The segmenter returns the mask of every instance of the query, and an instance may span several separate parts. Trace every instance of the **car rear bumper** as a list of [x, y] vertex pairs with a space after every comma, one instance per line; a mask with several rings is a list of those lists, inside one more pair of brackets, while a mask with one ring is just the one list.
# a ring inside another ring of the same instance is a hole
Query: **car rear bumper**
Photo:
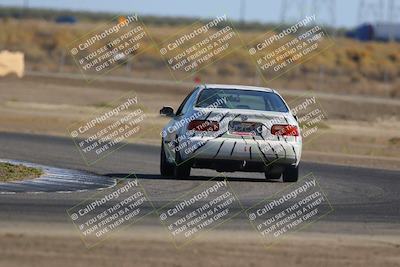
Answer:
[[270, 162], [270, 164], [265, 164], [264, 162], [258, 161], [234, 160], [213, 159], [209, 159], [193, 158], [191, 167], [195, 168], [199, 168], [212, 169], [221, 172], [232, 172], [236, 171], [249, 172], [267, 172], [273, 169], [283, 171], [287, 165], [291, 165], [293, 164], [286, 163], [279, 159]]
[[255, 163], [259, 162], [267, 165], [277, 161], [282, 164], [298, 164], [300, 160], [302, 144], [300, 139], [295, 142], [288, 142], [283, 140], [279, 141], [250, 139], [226, 138], [211, 138], [191, 137], [186, 140], [185, 148], [180, 151], [181, 157], [186, 160], [191, 159], [238, 161], [254, 162]]

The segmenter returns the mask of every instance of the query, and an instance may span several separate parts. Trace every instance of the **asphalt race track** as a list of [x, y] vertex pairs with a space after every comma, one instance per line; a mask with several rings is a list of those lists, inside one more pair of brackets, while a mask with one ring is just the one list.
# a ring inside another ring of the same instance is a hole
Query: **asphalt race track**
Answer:
[[[18, 160], [60, 168], [77, 170], [96, 175], [92, 182], [105, 181], [104, 187], [109, 186], [115, 178], [130, 179], [125, 177], [133, 174], [138, 177], [139, 181], [146, 191], [155, 208], [160, 207], [219, 174], [217, 172], [205, 170], [194, 170], [191, 178], [186, 180], [167, 179], [159, 176], [159, 146], [129, 144], [92, 166], [87, 167], [73, 143], [69, 138], [26, 134], [0, 133], [0, 158]], [[308, 228], [307, 231], [315, 231], [337, 233], [362, 233], [374, 231], [377, 233], [383, 229], [399, 229], [400, 215], [400, 172], [392, 171], [302, 162], [301, 167], [301, 176], [311, 173], [318, 179], [321, 186], [334, 209], [330, 214], [317, 223]], [[52, 191], [39, 194], [19, 192], [15, 194], [0, 194], [0, 217], [3, 222], [25, 221], [50, 223], [57, 222], [66, 222], [70, 223], [65, 211], [97, 192], [93, 190], [84, 191], [68, 189], [68, 194], [47, 190], [46, 185], [42, 185], [41, 190], [46, 191]], [[262, 174], [254, 173], [225, 173], [228, 180], [244, 207], [249, 207], [260, 200], [265, 199], [274, 193], [283, 189], [287, 184], [279, 182], [266, 182]], [[221, 227], [235, 227], [235, 229], [248, 229], [246, 215], [240, 214], [233, 219], [231, 223]], [[157, 226], [160, 222], [153, 216], [147, 216], [140, 224]], [[148, 204], [147, 208], [151, 211], [152, 207]]]

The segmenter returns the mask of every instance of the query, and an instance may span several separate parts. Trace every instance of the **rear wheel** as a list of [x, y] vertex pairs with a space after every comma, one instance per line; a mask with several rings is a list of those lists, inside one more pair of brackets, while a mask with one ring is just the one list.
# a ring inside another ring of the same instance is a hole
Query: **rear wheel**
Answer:
[[163, 140], [161, 143], [160, 163], [160, 170], [161, 176], [172, 176], [174, 173], [174, 165], [168, 162], [166, 156], [164, 148]]
[[176, 178], [189, 178], [190, 176], [191, 169], [191, 165], [189, 160], [185, 161], [182, 160], [181, 156], [179, 151], [176, 151], [175, 156], [174, 176]]
[[286, 167], [284, 172], [283, 173], [283, 182], [297, 182], [298, 180], [299, 166], [293, 166], [291, 165]]

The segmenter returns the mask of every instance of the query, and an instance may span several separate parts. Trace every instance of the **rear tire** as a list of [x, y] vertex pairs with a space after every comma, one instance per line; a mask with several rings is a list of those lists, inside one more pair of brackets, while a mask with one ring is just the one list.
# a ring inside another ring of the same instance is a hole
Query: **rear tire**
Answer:
[[167, 160], [165, 153], [163, 141], [161, 143], [160, 163], [160, 170], [161, 176], [165, 177], [166, 176], [172, 176], [174, 173], [174, 168], [173, 164], [169, 163]]
[[184, 178], [188, 178], [190, 177], [191, 167], [190, 161], [188, 160], [184, 162], [183, 161], [180, 155], [180, 152], [176, 150], [175, 157], [174, 176], [175, 178], [180, 179]]
[[283, 182], [296, 182], [298, 181], [299, 165], [297, 166], [293, 166], [291, 165], [286, 167], [284, 172], [283, 173]]

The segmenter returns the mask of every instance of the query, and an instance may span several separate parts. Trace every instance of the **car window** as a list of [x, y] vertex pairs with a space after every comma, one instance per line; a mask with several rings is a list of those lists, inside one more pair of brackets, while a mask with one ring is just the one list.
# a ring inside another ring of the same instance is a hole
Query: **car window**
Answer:
[[185, 114], [193, 101], [196, 95], [195, 93], [196, 89], [190, 93], [188, 94], [179, 107], [176, 113], [177, 117], [178, 116]]
[[[207, 107], [220, 108], [241, 109], [245, 109], [266, 111], [285, 112], [289, 112], [287, 107], [280, 96], [274, 92], [270, 92], [251, 90], [227, 89], [205, 89], [201, 91], [196, 104], [196, 107]], [[222, 98], [225, 101], [221, 101]]]

